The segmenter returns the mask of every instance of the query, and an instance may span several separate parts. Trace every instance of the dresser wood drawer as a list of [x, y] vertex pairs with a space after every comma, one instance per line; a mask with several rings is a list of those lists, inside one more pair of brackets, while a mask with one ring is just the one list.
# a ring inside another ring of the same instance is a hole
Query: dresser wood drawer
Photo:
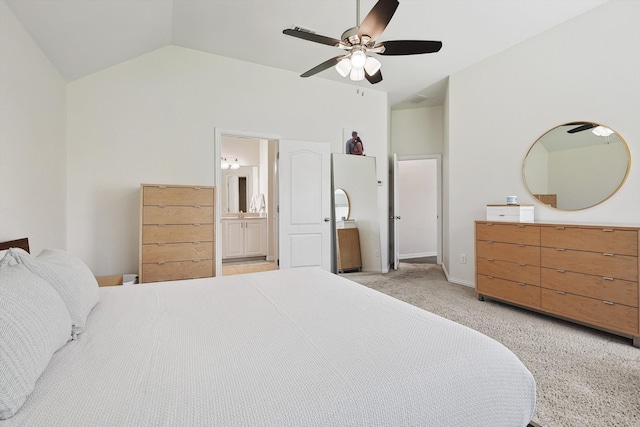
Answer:
[[574, 249], [583, 251], [602, 252], [634, 256], [638, 256], [638, 232], [635, 230], [621, 230], [613, 228], [578, 228], [557, 226], [559, 227], [541, 227], [541, 246], [557, 248]]
[[557, 269], [594, 275], [604, 277], [609, 277], [638, 282], [638, 258], [624, 255], [615, 255], [603, 253], [586, 252], [571, 250], [561, 250], [547, 247], [541, 249], [541, 266], [546, 268]]
[[540, 308], [540, 287], [531, 285], [520, 282], [515, 282], [497, 278], [478, 275], [477, 282], [476, 291], [482, 295], [491, 296], [506, 301], [526, 306]]
[[536, 246], [529, 246], [521, 244], [503, 243], [499, 242], [479, 240], [476, 245], [476, 256], [484, 258], [501, 260], [525, 264], [540, 265], [540, 247]]
[[145, 186], [143, 193], [143, 205], [183, 205], [190, 206], [194, 205], [209, 206], [214, 206], [214, 190], [210, 187], [174, 186]]
[[539, 286], [540, 282], [540, 267], [535, 265], [522, 264], [497, 260], [490, 260], [482, 258], [477, 258], [477, 274], [495, 277], [516, 282], [522, 282], [527, 284]]
[[536, 246], [540, 246], [540, 227], [536, 226], [517, 224], [491, 223], [492, 222], [478, 222], [476, 225], [476, 239], [481, 240], [489, 240], [497, 242], [521, 244]]
[[552, 290], [541, 288], [541, 305], [542, 309], [551, 313], [615, 331], [634, 335], [638, 335], [638, 308], [615, 303], [608, 301], [604, 301], [567, 293], [562, 294]]
[[199, 207], [191, 206], [145, 206], [143, 217], [143, 224], [194, 224], [213, 223], [214, 211], [213, 207], [207, 207], [203, 206]]
[[578, 295], [582, 295], [600, 300], [606, 300], [634, 307], [638, 307], [638, 283], [625, 280], [603, 277], [552, 269], [542, 268], [541, 273], [541, 286], [553, 290], [559, 290]]
[[196, 262], [192, 261], [172, 262], [161, 264], [142, 264], [142, 270], [145, 283], [150, 282], [154, 282], [170, 280], [181, 280], [185, 279], [209, 277], [214, 275], [213, 268], [213, 260], [204, 260]]
[[158, 244], [148, 244], [142, 246], [142, 263], [151, 263], [194, 260], [205, 260], [213, 258], [213, 242], [203, 242], [199, 243], [180, 243]]
[[162, 225], [151, 224], [143, 226], [142, 241], [143, 244], [158, 243], [193, 242], [197, 241], [201, 242], [208, 241], [212, 241], [213, 235], [213, 224], [204, 224], [196, 225], [192, 224], [184, 225]]

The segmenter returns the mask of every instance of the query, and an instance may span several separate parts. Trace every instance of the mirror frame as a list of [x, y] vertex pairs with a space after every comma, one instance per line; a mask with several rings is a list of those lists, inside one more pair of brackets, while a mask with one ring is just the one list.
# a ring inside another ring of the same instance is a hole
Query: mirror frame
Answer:
[[[525, 156], [522, 162], [522, 179], [526, 189], [533, 198], [536, 201], [547, 207], [561, 211], [566, 211], [568, 212], [588, 209], [599, 205], [605, 202], [616, 194], [625, 183], [628, 177], [631, 166], [631, 155], [628, 144], [620, 134], [612, 128], [598, 122], [588, 121], [580, 121], [578, 122], [569, 122], [560, 124], [548, 130], [538, 137], [530, 147]], [[625, 148], [626, 156], [626, 169], [623, 177], [615, 188], [605, 197], [604, 197], [597, 202], [587, 206], [576, 208], [562, 208], [556, 207], [546, 204], [535, 196], [535, 194], [530, 187], [527, 181], [525, 171], [527, 159], [534, 148], [543, 138], [551, 132], [561, 127], [576, 124], [577, 127], [579, 123], [590, 124], [606, 127], [613, 131], [613, 135], [617, 137]]]

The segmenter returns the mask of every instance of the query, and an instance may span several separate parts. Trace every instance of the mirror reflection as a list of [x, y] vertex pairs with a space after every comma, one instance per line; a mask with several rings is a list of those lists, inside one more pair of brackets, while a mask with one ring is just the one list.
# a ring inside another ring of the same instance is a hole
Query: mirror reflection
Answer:
[[347, 193], [342, 189], [336, 189], [334, 193], [335, 211], [335, 217], [336, 221], [345, 220], [349, 219], [350, 210], [349, 199]]
[[555, 127], [540, 137], [529, 150], [523, 164], [523, 177], [527, 188], [534, 197], [547, 206], [563, 210], [579, 210], [594, 206], [608, 199], [622, 186], [627, 176], [630, 165], [630, 157], [627, 145], [620, 135], [609, 127], [593, 122], [572, 122]]

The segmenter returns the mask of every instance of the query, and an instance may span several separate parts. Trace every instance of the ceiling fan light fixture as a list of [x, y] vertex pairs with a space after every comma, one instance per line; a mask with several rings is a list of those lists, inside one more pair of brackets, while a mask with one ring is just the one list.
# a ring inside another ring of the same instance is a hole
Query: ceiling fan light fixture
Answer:
[[343, 77], [347, 77], [349, 74], [352, 68], [351, 61], [347, 58], [345, 57], [336, 64], [335, 68], [338, 73]]
[[604, 137], [609, 136], [614, 133], [614, 131], [604, 126], [599, 125], [591, 130], [594, 135]]
[[350, 75], [350, 79], [353, 81], [359, 81], [363, 80], [365, 76], [365, 72], [363, 68], [355, 68], [355, 67], [351, 69]]
[[366, 72], [369, 76], [372, 76], [380, 70], [381, 66], [381, 65], [380, 61], [375, 58], [371, 57], [367, 57], [364, 67], [364, 68]]
[[367, 58], [366, 54], [361, 50], [355, 50], [351, 55], [351, 64], [353, 68], [359, 69], [363, 69], [365, 65]]

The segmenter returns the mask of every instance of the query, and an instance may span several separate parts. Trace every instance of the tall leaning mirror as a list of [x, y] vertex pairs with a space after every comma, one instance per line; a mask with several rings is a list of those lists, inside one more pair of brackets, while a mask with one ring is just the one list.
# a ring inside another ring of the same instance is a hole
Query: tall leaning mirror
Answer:
[[630, 154], [627, 144], [617, 132], [609, 127], [595, 122], [573, 122], [560, 125], [543, 134], [532, 146], [524, 159], [523, 168], [523, 179], [528, 190], [538, 201], [552, 208], [571, 211], [585, 209], [602, 203], [618, 191], [626, 179], [630, 166]]

